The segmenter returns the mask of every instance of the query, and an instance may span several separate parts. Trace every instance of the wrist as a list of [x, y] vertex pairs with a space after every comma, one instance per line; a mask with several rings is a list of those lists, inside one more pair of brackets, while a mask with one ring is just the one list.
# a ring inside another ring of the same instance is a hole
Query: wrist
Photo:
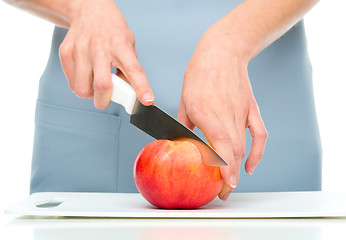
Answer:
[[251, 36], [245, 29], [241, 27], [237, 24], [234, 24], [226, 19], [220, 19], [215, 25], [223, 39], [223, 41], [227, 42], [227, 49], [231, 51], [233, 55], [237, 57], [238, 59], [242, 59], [243, 61], [248, 63], [258, 52], [256, 46], [255, 41], [252, 41]]
[[65, 18], [67, 22], [71, 25], [71, 22], [75, 19], [79, 12], [82, 5], [83, 5], [83, 1], [81, 0], [75, 0], [71, 1], [62, 1], [61, 4], [63, 6], [57, 6], [56, 9], [60, 9], [60, 14]]
[[109, 6], [113, 6], [116, 7], [116, 5], [113, 0], [96, 0], [98, 1], [92, 0], [76, 0], [72, 1], [68, 1], [68, 3], [62, 8], [64, 12], [63, 13], [64, 15], [68, 20], [70, 24], [81, 17], [81, 16], [92, 15], [100, 9], [109, 9]]

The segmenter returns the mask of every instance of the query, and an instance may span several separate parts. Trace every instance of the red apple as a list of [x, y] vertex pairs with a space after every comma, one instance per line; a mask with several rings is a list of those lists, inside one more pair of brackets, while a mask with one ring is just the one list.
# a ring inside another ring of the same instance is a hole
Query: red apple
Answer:
[[210, 166], [203, 163], [203, 158], [208, 157], [207, 151], [204, 151], [206, 147], [199, 143], [193, 144], [194, 140], [188, 139], [182, 139], [177, 141], [163, 140], [157, 140], [150, 143], [142, 149], [136, 158], [133, 171], [135, 183], [139, 191], [145, 199], [153, 205], [160, 208], [171, 209], [192, 209], [200, 207], [212, 201], [219, 193], [223, 184], [219, 167]]

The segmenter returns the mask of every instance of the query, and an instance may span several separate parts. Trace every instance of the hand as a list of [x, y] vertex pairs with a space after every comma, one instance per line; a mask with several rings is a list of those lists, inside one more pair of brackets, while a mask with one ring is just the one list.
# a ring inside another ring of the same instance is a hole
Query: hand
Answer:
[[245, 164], [245, 169], [248, 174], [252, 174], [260, 160], [264, 151], [267, 137], [267, 132], [262, 119], [255, 99], [252, 90], [247, 71], [247, 67], [249, 59], [241, 50], [242, 48], [227, 34], [227, 26], [220, 20], [208, 29], [200, 40], [186, 70], [183, 85], [178, 115], [178, 120], [192, 130], [196, 125], [204, 134], [212, 146], [225, 160], [229, 166], [225, 167], [221, 167], [221, 173], [224, 181], [224, 185], [219, 195], [220, 199], [226, 200], [238, 183], [241, 163], [245, 153], [245, 129], [248, 127], [253, 138], [251, 152]]
[[136, 92], [138, 99], [145, 105], [151, 105], [154, 101], [154, 97], [143, 69], [138, 61], [135, 46], [135, 39], [125, 19], [116, 5], [113, 0], [102, 0], [100, 1], [76, 1], [81, 3], [74, 9], [77, 9], [71, 18], [71, 22], [69, 30], [59, 50], [62, 67], [69, 83], [70, 88], [78, 97], [85, 98], [94, 98], [94, 103], [95, 107], [103, 109], [107, 107], [110, 101], [112, 92], [111, 67], [115, 67], [120, 70], [120, 75], [124, 75], [127, 80], [131, 83]]

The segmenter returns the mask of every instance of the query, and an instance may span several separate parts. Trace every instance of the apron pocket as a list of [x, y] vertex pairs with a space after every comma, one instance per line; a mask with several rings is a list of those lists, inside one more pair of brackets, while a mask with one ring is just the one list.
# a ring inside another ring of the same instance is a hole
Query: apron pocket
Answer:
[[31, 193], [38, 192], [55, 191], [94, 192], [116, 192], [116, 178], [118, 159], [119, 135], [120, 117], [112, 115], [105, 114], [58, 106], [48, 104], [38, 100], [36, 105], [35, 132], [32, 164], [31, 181]]

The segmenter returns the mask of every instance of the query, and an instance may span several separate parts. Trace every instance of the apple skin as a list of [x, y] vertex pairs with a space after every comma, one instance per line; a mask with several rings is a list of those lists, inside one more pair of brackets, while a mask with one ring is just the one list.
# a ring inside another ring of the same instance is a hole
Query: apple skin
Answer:
[[142, 195], [148, 202], [157, 207], [167, 209], [194, 209], [202, 206], [210, 202], [217, 196], [221, 189], [223, 183], [219, 167], [206, 165], [202, 162], [203, 154], [192, 142], [187, 139], [174, 141], [166, 140], [157, 140], [150, 143], [143, 148], [138, 155], [135, 161], [133, 171], [135, 184]]

